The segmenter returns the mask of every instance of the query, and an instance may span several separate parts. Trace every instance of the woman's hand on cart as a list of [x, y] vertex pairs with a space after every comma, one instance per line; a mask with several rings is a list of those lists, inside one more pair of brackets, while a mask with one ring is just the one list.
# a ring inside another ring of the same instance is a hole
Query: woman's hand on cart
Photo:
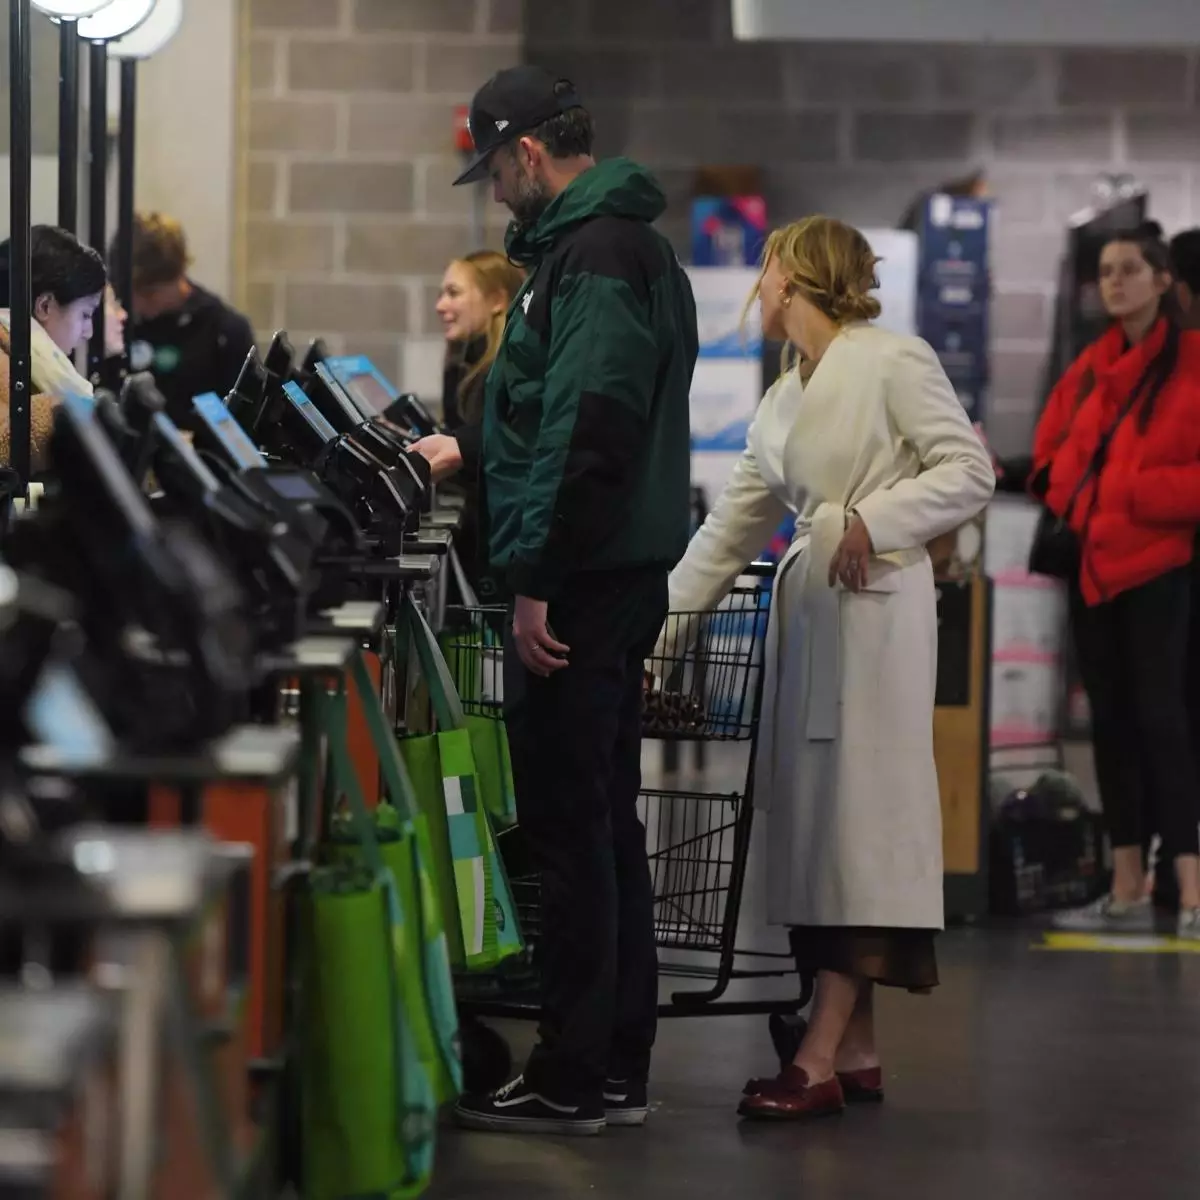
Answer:
[[833, 588], [839, 580], [849, 591], [857, 593], [868, 583], [868, 563], [873, 550], [870, 534], [861, 517], [856, 513], [852, 513], [847, 528], [829, 565], [828, 584]]
[[434, 483], [440, 482], [456, 473], [462, 468], [463, 462], [462, 454], [457, 439], [449, 435], [434, 434], [418, 440], [411, 447], [429, 462]]
[[513, 633], [518, 655], [525, 666], [531, 673], [545, 678], [567, 666], [568, 647], [555, 639], [548, 626], [548, 607], [547, 602], [526, 597], [517, 597], [514, 605]]

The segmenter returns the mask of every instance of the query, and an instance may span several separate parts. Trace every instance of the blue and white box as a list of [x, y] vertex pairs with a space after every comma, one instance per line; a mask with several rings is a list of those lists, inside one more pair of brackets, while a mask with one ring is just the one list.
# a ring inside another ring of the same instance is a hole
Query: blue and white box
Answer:
[[968, 197], [955, 197], [940, 193], [932, 196], [927, 200], [921, 231], [921, 276], [925, 280], [983, 281], [988, 272], [991, 203], [987, 200]]
[[739, 454], [745, 449], [747, 434], [761, 398], [762, 372], [759, 360], [746, 358], [714, 359], [699, 359], [694, 372], [690, 399], [692, 446], [693, 452]]
[[752, 268], [689, 267], [688, 272], [696, 302], [700, 357], [722, 359], [761, 359], [763, 344], [760, 307], [757, 298], [749, 305], [758, 283], [759, 271]]

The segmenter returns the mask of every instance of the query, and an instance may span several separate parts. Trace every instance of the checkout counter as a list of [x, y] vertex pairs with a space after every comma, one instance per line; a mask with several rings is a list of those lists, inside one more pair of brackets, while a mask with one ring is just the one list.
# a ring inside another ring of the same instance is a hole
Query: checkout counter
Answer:
[[[366, 359], [329, 359], [315, 346], [301, 364], [281, 333], [263, 357], [249, 355], [232, 395], [196, 397], [194, 438], [180, 434], [148, 376], [129, 379], [120, 397], [72, 398], [58, 412], [51, 447], [54, 483], [39, 508], [10, 518], [0, 539], [0, 732], [7, 742], [0, 793], [0, 1097], [0, 1196], [108, 1198], [266, 1197], [298, 1178], [295, 1047], [297, 911], [332, 802], [355, 784], [369, 806], [380, 800], [379, 729], [395, 730], [404, 713], [383, 711], [383, 697], [395, 697], [400, 613], [411, 600], [437, 624], [458, 513], [438, 503], [426, 464], [410, 446], [434, 424], [415, 399], [398, 397]], [[374, 694], [346, 686], [365, 669]], [[349, 763], [330, 753], [331, 741], [349, 749]]]

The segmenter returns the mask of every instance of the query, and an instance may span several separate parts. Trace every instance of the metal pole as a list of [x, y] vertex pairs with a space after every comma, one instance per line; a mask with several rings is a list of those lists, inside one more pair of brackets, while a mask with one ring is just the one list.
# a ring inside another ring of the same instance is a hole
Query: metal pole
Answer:
[[31, 0], [10, 0], [10, 230], [10, 422], [11, 466], [19, 477], [23, 491], [31, 474], [30, 416], [31, 327], [32, 311], [30, 251], [31, 200]]
[[118, 174], [119, 178], [118, 199], [116, 261], [110, 264], [116, 292], [126, 310], [132, 310], [133, 246], [132, 237], [135, 206], [135, 168], [137, 84], [138, 63], [136, 59], [122, 59], [120, 66], [120, 118], [118, 152]]
[[[107, 208], [107, 46], [103, 43], [91, 43], [89, 54], [89, 244], [106, 258]], [[104, 304], [97, 307], [94, 317], [92, 338], [89, 344], [88, 364], [89, 374], [94, 380], [98, 375], [104, 361], [105, 331]]]
[[80, 68], [79, 39], [75, 21], [64, 20], [60, 24], [58, 196], [58, 226], [75, 234], [78, 224], [78, 211]]

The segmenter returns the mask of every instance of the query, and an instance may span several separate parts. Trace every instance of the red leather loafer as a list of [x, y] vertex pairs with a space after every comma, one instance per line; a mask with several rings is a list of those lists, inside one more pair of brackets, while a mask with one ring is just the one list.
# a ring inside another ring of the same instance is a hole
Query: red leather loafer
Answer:
[[884, 1098], [882, 1070], [879, 1066], [860, 1070], [838, 1073], [837, 1077], [841, 1085], [847, 1104], [881, 1103]]
[[827, 1081], [812, 1085], [806, 1072], [794, 1066], [787, 1066], [777, 1079], [764, 1082], [762, 1089], [758, 1093], [745, 1096], [738, 1109], [739, 1115], [745, 1118], [755, 1120], [795, 1121], [840, 1114], [846, 1105], [841, 1085], [836, 1076]]
[[[846, 1104], [881, 1103], [884, 1098], [882, 1071], [880, 1066], [856, 1071], [837, 1073], [837, 1078], [841, 1086]], [[775, 1083], [773, 1079], [754, 1078], [748, 1081], [743, 1090], [743, 1094], [749, 1096], [760, 1094], [764, 1088]]]

